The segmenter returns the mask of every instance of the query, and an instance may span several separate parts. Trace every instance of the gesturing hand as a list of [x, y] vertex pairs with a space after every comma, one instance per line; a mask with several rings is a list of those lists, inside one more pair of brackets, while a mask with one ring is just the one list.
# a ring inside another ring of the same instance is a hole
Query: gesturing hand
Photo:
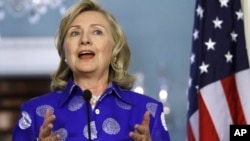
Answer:
[[152, 141], [150, 134], [149, 126], [150, 120], [150, 112], [148, 111], [146, 112], [145, 112], [142, 123], [140, 124], [136, 124], [134, 128], [135, 128], [135, 131], [134, 132], [130, 132], [129, 135], [134, 141]]
[[60, 136], [58, 135], [53, 135], [52, 131], [53, 127], [53, 124], [52, 123], [55, 119], [56, 118], [54, 114], [53, 116], [51, 109], [48, 108], [46, 111], [46, 113], [44, 117], [44, 121], [40, 128], [39, 134], [39, 138], [38, 141], [59, 141]]

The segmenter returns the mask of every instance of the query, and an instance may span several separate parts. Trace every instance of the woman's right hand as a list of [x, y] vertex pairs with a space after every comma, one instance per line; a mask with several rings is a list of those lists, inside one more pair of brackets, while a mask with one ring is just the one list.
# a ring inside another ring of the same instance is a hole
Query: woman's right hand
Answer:
[[56, 118], [54, 114], [53, 115], [51, 109], [47, 108], [49, 109], [46, 109], [46, 112], [44, 117], [44, 121], [40, 128], [38, 141], [59, 141], [60, 137], [57, 133], [57, 135], [53, 135], [53, 123], [52, 123]]

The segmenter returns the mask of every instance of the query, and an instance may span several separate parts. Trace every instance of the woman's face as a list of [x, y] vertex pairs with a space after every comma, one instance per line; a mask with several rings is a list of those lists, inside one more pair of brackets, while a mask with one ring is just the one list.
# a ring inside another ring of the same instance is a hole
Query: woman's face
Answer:
[[69, 29], [65, 38], [64, 44], [65, 52], [67, 63], [75, 75], [76, 74], [89, 73], [99, 75], [99, 76], [108, 75], [108, 72], [111, 60], [112, 50], [114, 43], [109, 23], [108, 22], [102, 13], [95, 11], [87, 11], [78, 15], [73, 21]]

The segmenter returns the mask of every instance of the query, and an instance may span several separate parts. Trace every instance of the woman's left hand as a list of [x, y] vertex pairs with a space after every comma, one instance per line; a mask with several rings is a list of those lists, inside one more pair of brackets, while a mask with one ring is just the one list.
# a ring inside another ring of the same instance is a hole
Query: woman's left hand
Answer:
[[134, 141], [152, 141], [150, 134], [149, 124], [150, 122], [150, 112], [148, 111], [146, 112], [145, 112], [142, 123], [140, 124], [136, 124], [134, 128], [135, 128], [135, 131], [134, 132], [130, 132], [129, 135]]

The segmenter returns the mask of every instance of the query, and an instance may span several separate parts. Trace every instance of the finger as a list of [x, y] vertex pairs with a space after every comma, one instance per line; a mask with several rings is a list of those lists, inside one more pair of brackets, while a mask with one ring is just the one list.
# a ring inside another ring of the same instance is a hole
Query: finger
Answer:
[[140, 134], [147, 134], [148, 132], [148, 128], [144, 126], [137, 124], [136, 124], [134, 128], [135, 128], [135, 132], [136, 132]]
[[134, 128], [135, 128], [135, 131], [134, 132], [130, 132], [129, 135], [134, 141], [151, 141], [150, 133], [149, 130], [150, 116], [150, 112], [148, 111], [147, 110], [144, 114], [143, 119], [141, 125], [140, 124], [136, 124]]
[[52, 123], [55, 119], [55, 115], [53, 115], [51, 110], [48, 108], [46, 111], [46, 113], [44, 117], [44, 121], [40, 129], [40, 133], [41, 137], [46, 137], [50, 135], [51, 135], [53, 127], [53, 124]]
[[60, 137], [60, 136], [61, 135], [58, 134], [54, 135], [52, 138], [51, 136], [51, 141], [59, 141]]
[[130, 132], [129, 134], [130, 138], [131, 138], [135, 141], [141, 141], [142, 140], [142, 136], [139, 134], [135, 132]]
[[136, 131], [141, 134], [148, 134], [149, 133], [149, 129], [150, 117], [150, 112], [148, 111], [146, 111], [143, 117], [143, 121], [142, 121], [141, 125], [137, 124], [135, 126]]
[[59, 141], [60, 139], [60, 135], [58, 134], [53, 135], [51, 134], [50, 136], [44, 137], [39, 137], [38, 141]]
[[51, 123], [55, 120], [55, 117], [52, 113], [51, 109], [47, 108], [49, 109], [46, 109], [46, 113], [45, 113], [43, 125], [45, 125], [45, 126]]
[[44, 121], [42, 125], [42, 128], [45, 129], [52, 129], [53, 128], [53, 124], [51, 123], [55, 120], [55, 116], [51, 113], [53, 112], [48, 108], [46, 111], [46, 113], [44, 117]]
[[41, 128], [40, 133], [41, 136], [39, 137], [43, 137], [42, 138], [50, 136], [52, 134], [53, 124], [49, 124], [48, 126], [44, 127]]
[[48, 117], [48, 116], [52, 115], [52, 110], [49, 108], [47, 108], [45, 113], [44, 118]]
[[150, 112], [148, 111], [147, 110], [144, 114], [142, 124], [140, 125], [145, 126], [149, 127], [150, 119]]

